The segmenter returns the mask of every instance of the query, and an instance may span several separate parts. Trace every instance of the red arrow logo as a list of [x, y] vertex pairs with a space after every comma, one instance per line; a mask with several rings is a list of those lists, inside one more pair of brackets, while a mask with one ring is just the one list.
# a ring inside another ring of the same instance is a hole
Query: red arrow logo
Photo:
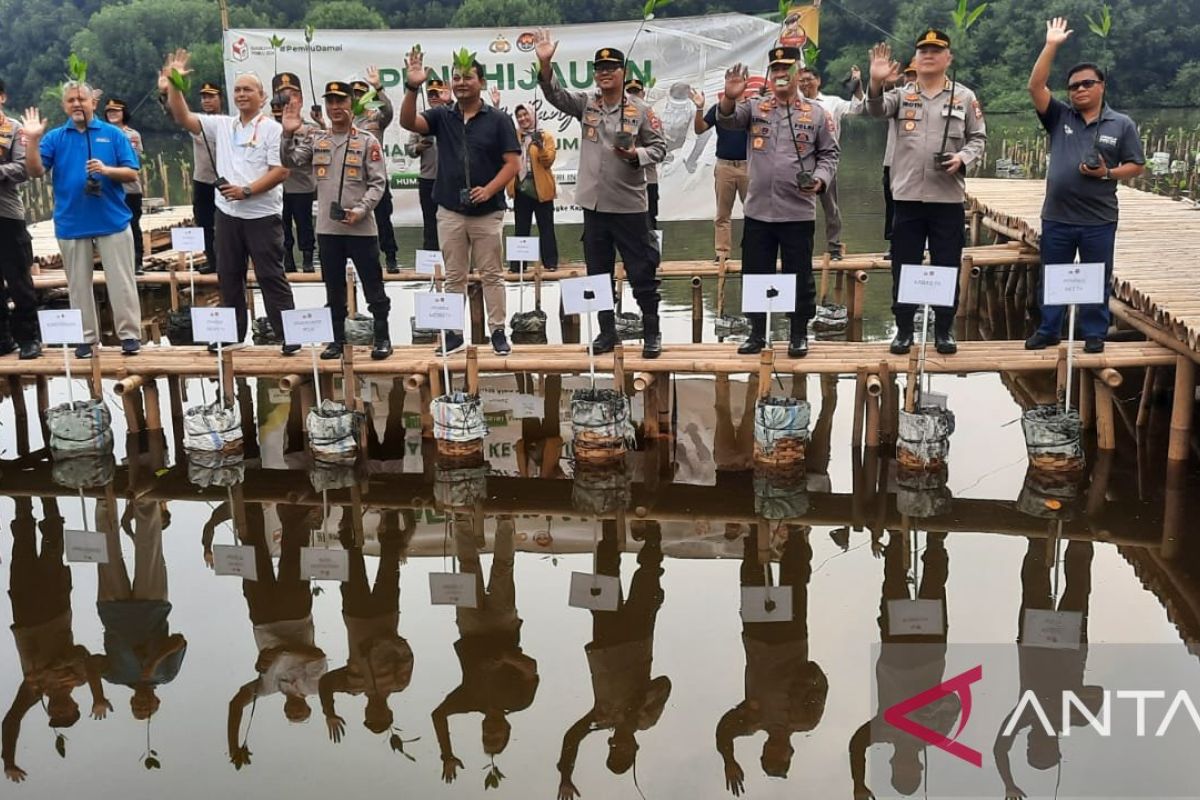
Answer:
[[[971, 684], [982, 679], [982, 665], [977, 666], [936, 686], [892, 706], [884, 711], [884, 720], [893, 726], [977, 767], [982, 769], [982, 753], [955, 741], [967, 724], [972, 708]], [[960, 700], [961, 712], [959, 725], [952, 738], [907, 718], [910, 713], [952, 694], [957, 694]]]

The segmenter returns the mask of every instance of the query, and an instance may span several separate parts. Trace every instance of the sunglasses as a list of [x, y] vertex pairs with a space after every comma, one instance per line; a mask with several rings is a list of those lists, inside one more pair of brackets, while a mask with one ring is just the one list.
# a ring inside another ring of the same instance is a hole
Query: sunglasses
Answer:
[[1090, 89], [1099, 84], [1104, 83], [1100, 80], [1096, 79], [1085, 79], [1077, 82], [1068, 84], [1067, 88], [1069, 92], [1074, 92], [1083, 89]]
[[618, 65], [608, 64], [603, 64], [594, 66], [594, 72], [597, 74], [614, 72], [622, 68]]

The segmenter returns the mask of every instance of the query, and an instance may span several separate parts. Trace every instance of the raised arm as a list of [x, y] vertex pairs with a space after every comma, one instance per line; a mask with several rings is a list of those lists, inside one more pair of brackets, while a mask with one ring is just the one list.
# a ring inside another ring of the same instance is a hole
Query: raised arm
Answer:
[[175, 87], [169, 79], [174, 70], [185, 76], [191, 71], [188, 67], [189, 54], [187, 50], [180, 48], [168, 56], [158, 81], [159, 92], [166, 92], [167, 100], [167, 108], [176, 123], [190, 133], [198, 135], [202, 131], [200, 118], [190, 111], [185, 97]]
[[535, 52], [539, 61], [539, 83], [548, 102], [558, 110], [574, 118], [581, 118], [586, 105], [586, 93], [567, 91], [560, 85], [554, 73], [552, 63], [558, 44], [550, 38], [549, 29], [541, 28], [535, 33]]
[[1046, 22], [1046, 33], [1045, 44], [1032, 69], [1027, 87], [1035, 109], [1040, 114], [1044, 114], [1052, 101], [1052, 94], [1048, 86], [1051, 69], [1059, 47], [1067, 41], [1073, 31], [1068, 29], [1066, 18], [1058, 17]]
[[0, 727], [0, 753], [2, 757], [5, 775], [9, 780], [19, 783], [25, 779], [26, 773], [15, 762], [15, 753], [22, 719], [29, 710], [39, 702], [40, 698], [37, 692], [32, 689], [27, 682], [23, 682], [19, 688], [16, 696]]
[[284, 109], [281, 121], [282, 130], [280, 156], [282, 165], [289, 168], [309, 168], [312, 160], [312, 146], [311, 137], [305, 133], [301, 113], [299, 97], [292, 99]]
[[849, 759], [854, 798], [870, 798], [874, 800], [874, 796], [865, 783], [866, 761], [866, 753], [871, 743], [871, 721], [861, 725], [853, 735], [849, 744]]
[[705, 99], [703, 92], [693, 89], [691, 93], [691, 98], [695, 106], [693, 125], [693, 130], [696, 135], [700, 135], [711, 127], [707, 121], [704, 106]]
[[382, 137], [386, 129], [393, 121], [395, 114], [393, 103], [386, 93], [382, 84], [377, 67], [372, 65], [366, 68], [366, 80], [375, 90], [375, 99], [379, 101], [381, 105], [378, 111], [379, 134]]
[[426, 79], [426, 72], [423, 63], [423, 53], [416, 45], [406, 57], [405, 87], [405, 93], [400, 107], [399, 122], [402, 128], [427, 136], [431, 132], [429, 126], [424, 116], [417, 113], [417, 97]]
[[717, 121], [724, 127], [743, 128], [748, 125], [749, 113], [748, 106], [744, 115], [746, 120], [735, 119], [734, 124], [730, 124], [729, 120], [738, 116], [737, 114], [739, 103], [747, 88], [748, 70], [744, 65], [738, 63], [729, 68], [725, 74], [725, 91], [717, 106]]
[[228, 709], [227, 726], [227, 745], [231, 760], [237, 770], [249, 763], [250, 752], [239, 744], [238, 740], [243, 712], [246, 706], [252, 702], [257, 694], [259, 678], [242, 686], [230, 701]]
[[748, 728], [740, 705], [727, 712], [719, 721], [716, 731], [716, 748], [722, 759], [727, 789], [735, 796], [740, 795], [744, 787], [744, 771], [736, 759], [734, 747], [735, 739]]
[[41, 150], [41, 139], [45, 131], [45, 121], [41, 118], [40, 111], [35, 107], [28, 107], [21, 120], [22, 126], [21, 131], [25, 138], [25, 162], [27, 177], [32, 178], [42, 177], [46, 172], [48, 168], [52, 168], [53, 161], [48, 165], [44, 162]]
[[568, 800], [579, 795], [578, 791], [573, 784], [572, 777], [580, 746], [584, 738], [591, 732], [595, 717], [594, 709], [590, 711], [572, 725], [565, 734], [557, 767], [560, 774], [560, 783], [559, 796], [560, 800]]
[[865, 103], [867, 114], [874, 117], [885, 118], [895, 116], [899, 103], [899, 95], [894, 92], [885, 92], [884, 85], [893, 85], [900, 80], [900, 64], [892, 59], [892, 50], [887, 43], [879, 43], [869, 52], [870, 64], [870, 76], [869, 87]]
[[432, 713], [432, 719], [439, 748], [440, 756], [443, 768], [443, 780], [447, 783], [452, 783], [457, 775], [457, 770], [463, 767], [462, 762], [453, 753], [449, 727], [449, 718], [451, 714], [460, 713], [472, 710], [464, 700], [465, 695], [461, 686], [452, 691]]
[[1006, 798], [1022, 798], [1026, 797], [1025, 793], [1016, 785], [1012, 774], [1009, 755], [1018, 729], [1014, 725], [1012, 732], [1006, 736], [1002, 733], [1012, 725], [1013, 712], [1009, 713], [997, 733], [993, 748], [993, 754], [999, 775], [1005, 786]]

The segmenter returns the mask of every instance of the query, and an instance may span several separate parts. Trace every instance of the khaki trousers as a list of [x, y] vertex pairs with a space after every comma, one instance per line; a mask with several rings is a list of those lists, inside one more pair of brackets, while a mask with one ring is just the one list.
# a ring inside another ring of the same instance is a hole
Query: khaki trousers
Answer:
[[468, 278], [472, 262], [481, 276], [489, 331], [504, 330], [507, 319], [504, 274], [501, 241], [504, 211], [474, 216], [461, 214], [439, 207], [437, 211], [438, 237], [446, 268], [446, 291], [466, 295]]
[[58, 239], [68, 286], [69, 299], [72, 307], [81, 310], [85, 343], [98, 343], [98, 324], [93, 283], [93, 240], [102, 260], [108, 297], [112, 308], [114, 329], [119, 339], [140, 339], [141, 310], [134, 274], [134, 243], [131, 231], [128, 225], [122, 232], [92, 239]]
[[714, 218], [715, 236], [715, 253], [719, 256], [729, 257], [732, 248], [731, 217], [735, 199], [739, 196], [744, 206], [748, 190], [748, 169], [746, 160], [733, 161], [718, 158], [714, 171], [714, 182], [716, 198], [716, 213]]

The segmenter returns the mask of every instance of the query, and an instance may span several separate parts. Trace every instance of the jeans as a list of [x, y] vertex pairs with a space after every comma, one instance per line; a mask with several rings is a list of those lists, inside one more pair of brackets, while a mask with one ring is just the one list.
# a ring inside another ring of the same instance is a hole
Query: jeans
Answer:
[[[1077, 254], [1080, 263], [1105, 263], [1105, 303], [1081, 305], [1077, 310], [1077, 327], [1082, 338], [1105, 338], [1109, 327], [1110, 315], [1107, 302], [1111, 291], [1115, 238], [1117, 223], [1087, 226], [1067, 224], [1043, 219], [1040, 245], [1043, 264], [1074, 263]], [[1040, 305], [1042, 318], [1039, 332], [1052, 337], [1060, 337], [1067, 306], [1047, 306], [1043, 301]]]

